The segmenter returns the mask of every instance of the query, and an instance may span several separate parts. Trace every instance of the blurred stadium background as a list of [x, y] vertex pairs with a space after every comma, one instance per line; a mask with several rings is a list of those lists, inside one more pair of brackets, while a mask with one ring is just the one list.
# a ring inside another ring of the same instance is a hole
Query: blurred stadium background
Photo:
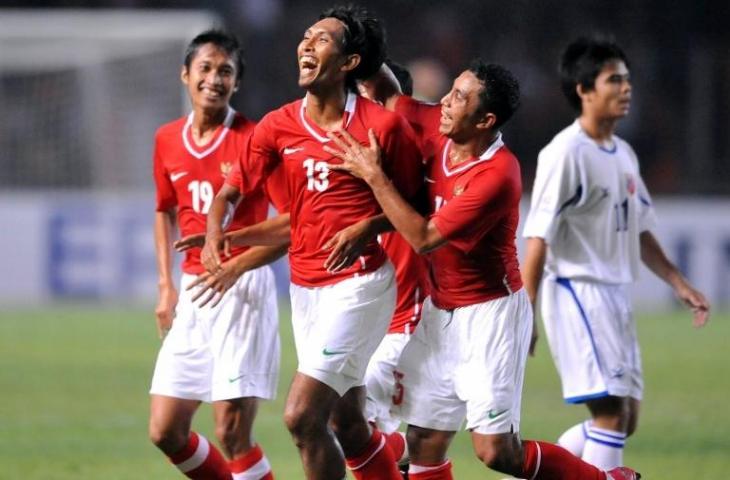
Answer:
[[[152, 311], [157, 289], [152, 237], [153, 187], [151, 175], [152, 138], [156, 127], [187, 112], [188, 106], [178, 77], [184, 46], [200, 29], [222, 25], [237, 34], [245, 46], [248, 70], [233, 105], [253, 119], [301, 95], [296, 85], [295, 45], [321, 9], [333, 2], [280, 0], [57, 0], [0, 0], [0, 251], [4, 252], [0, 293], [0, 478], [177, 478], [146, 440], [146, 388], [157, 345]], [[474, 0], [430, 1], [361, 1], [382, 17], [388, 30], [391, 58], [409, 66], [418, 96], [436, 101], [473, 55], [504, 64], [519, 76], [523, 91], [522, 107], [506, 129], [505, 138], [522, 162], [524, 185], [531, 187], [538, 150], [573, 117], [559, 90], [556, 65], [561, 46], [578, 34], [612, 33], [630, 56], [634, 88], [632, 110], [619, 131], [636, 149], [660, 219], [659, 238], [690, 279], [709, 296], [717, 313], [706, 331], [691, 332], [687, 315], [678, 314], [670, 291], [646, 272], [633, 292], [641, 318], [648, 386], [644, 423], [626, 458], [661, 479], [722, 478], [730, 467], [730, 418], [724, 405], [730, 390], [730, 368], [722, 348], [729, 338], [730, 274], [730, 52], [730, 3], [723, 1], [616, 0], [612, 2], [564, 0], [494, 2]], [[551, 438], [584, 413], [561, 405], [556, 378], [544, 346], [528, 370], [524, 432]], [[266, 448], [278, 448], [272, 458], [280, 478], [300, 478], [296, 456], [280, 421], [281, 400], [264, 407], [258, 429]], [[463, 438], [455, 451], [463, 478], [499, 478], [480, 475]], [[294, 364], [286, 314], [282, 317], [282, 331], [289, 344], [281, 383], [283, 395]], [[286, 312], [287, 280], [285, 263], [276, 266], [279, 291]]]

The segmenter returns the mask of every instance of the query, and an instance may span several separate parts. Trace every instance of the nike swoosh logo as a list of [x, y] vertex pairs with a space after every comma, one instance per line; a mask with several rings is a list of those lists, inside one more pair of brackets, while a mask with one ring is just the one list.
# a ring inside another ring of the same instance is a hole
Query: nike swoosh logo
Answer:
[[323, 355], [327, 356], [338, 355], [348, 353], [345, 351], [331, 351], [329, 350], [325, 347], [322, 352]]
[[435, 180], [432, 179], [428, 177], [424, 177], [424, 180], [429, 183], [435, 183]]
[[229, 383], [233, 383], [241, 379], [246, 374], [242, 374], [236, 377], [229, 377], [228, 379]]
[[179, 172], [170, 175], [170, 178], [172, 182], [175, 182], [184, 176], [188, 174], [188, 172]]
[[494, 419], [500, 416], [508, 411], [507, 409], [497, 412], [492, 411], [494, 410], [489, 410], [488, 414], [488, 418], [490, 419]]
[[295, 153], [304, 149], [303, 147], [298, 147], [294, 148], [284, 148], [283, 152], [285, 155], [289, 155]]

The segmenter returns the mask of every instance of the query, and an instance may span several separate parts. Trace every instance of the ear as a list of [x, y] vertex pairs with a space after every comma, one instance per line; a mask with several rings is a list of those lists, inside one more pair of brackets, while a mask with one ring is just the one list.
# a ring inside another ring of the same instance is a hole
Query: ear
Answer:
[[358, 54], [352, 54], [348, 55], [343, 65], [340, 70], [347, 73], [355, 69], [359, 64], [361, 60], [361, 56]]
[[481, 117], [476, 124], [476, 128], [482, 130], [489, 130], [493, 129], [497, 119], [496, 115], [494, 113], [488, 112]]
[[188, 83], [189, 77], [189, 73], [187, 65], [183, 65], [181, 69], [181, 72], [180, 77], [183, 84], [187, 85]]
[[588, 98], [590, 93], [591, 93], [595, 90], [586, 88], [581, 84], [577, 84], [576, 87], [576, 92], [581, 101], [586, 101]]

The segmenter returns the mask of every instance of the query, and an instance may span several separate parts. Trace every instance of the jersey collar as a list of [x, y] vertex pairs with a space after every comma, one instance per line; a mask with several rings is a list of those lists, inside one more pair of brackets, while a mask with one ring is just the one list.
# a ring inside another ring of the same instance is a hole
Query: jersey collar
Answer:
[[190, 142], [189, 137], [190, 128], [193, 121], [194, 112], [190, 112], [182, 131], [182, 137], [185, 148], [191, 155], [198, 159], [201, 159], [215, 151], [223, 141], [229, 131], [235, 117], [236, 112], [233, 108], [229, 107], [222, 125], [222, 129], [219, 133], [217, 137], [212, 143], [210, 147], [201, 152], [195, 149], [195, 146]]
[[463, 163], [452, 169], [448, 168], [448, 153], [452, 143], [451, 139], [448, 140], [443, 149], [442, 156], [442, 165], [444, 173], [447, 177], [457, 174], [469, 169], [475, 165], [490, 160], [498, 150], [504, 146], [504, 143], [502, 139], [502, 133], [500, 132], [497, 137], [483, 153], [477, 158], [471, 161]]
[[[307, 103], [306, 94], [301, 103], [300, 110], [300, 117], [302, 124], [311, 135], [321, 143], [326, 143], [331, 140], [325, 136], [321, 135], [318, 131], [323, 131], [320, 128], [310, 124], [306, 118], [305, 110]], [[345, 110], [343, 118], [343, 127], [347, 130], [352, 120], [356, 108], [358, 95], [348, 91], [345, 106]]]

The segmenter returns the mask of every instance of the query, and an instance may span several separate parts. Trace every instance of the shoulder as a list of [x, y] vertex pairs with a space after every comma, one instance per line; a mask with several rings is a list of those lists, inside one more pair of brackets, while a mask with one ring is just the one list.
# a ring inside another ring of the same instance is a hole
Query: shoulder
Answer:
[[381, 105], [362, 97], [358, 97], [358, 108], [363, 116], [367, 119], [366, 124], [372, 124], [377, 125], [381, 128], [387, 127], [390, 128], [395, 128], [401, 124], [402, 118], [399, 114], [386, 109]]
[[575, 122], [554, 136], [552, 140], [540, 151], [538, 159], [540, 163], [555, 164], [561, 164], [570, 159], [574, 159], [579, 157], [581, 151], [584, 151], [591, 146]]
[[286, 104], [265, 114], [262, 118], [256, 125], [257, 129], [266, 128], [279, 127], [297, 122], [302, 101], [301, 99], [294, 101]]
[[155, 134], [155, 141], [165, 140], [180, 135], [188, 117], [182, 117], [162, 125], [158, 128]]
[[616, 142], [618, 150], [626, 153], [635, 163], [638, 163], [638, 157], [636, 153], [630, 144], [622, 138], [614, 134], [614, 141]]

